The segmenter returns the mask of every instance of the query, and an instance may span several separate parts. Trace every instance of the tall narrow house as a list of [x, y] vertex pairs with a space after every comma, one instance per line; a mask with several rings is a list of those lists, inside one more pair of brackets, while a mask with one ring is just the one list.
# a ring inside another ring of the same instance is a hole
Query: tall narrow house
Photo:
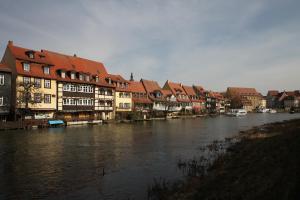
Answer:
[[192, 111], [192, 103], [190, 100], [188, 95], [183, 88], [183, 85], [180, 83], [175, 83], [170, 81], [166, 81], [165, 86], [164, 84], [163, 89], [170, 90], [172, 93], [176, 98], [178, 105], [180, 111], [184, 111], [184, 112], [188, 111]]
[[54, 66], [49, 57], [42, 52], [15, 46], [12, 41], [9, 41], [1, 62], [11, 69], [12, 79], [11, 83], [13, 88], [11, 102], [12, 110], [17, 118], [25, 115], [29, 118], [33, 118], [37, 119], [42, 118], [52, 118], [55, 112], [57, 105], [57, 95], [56, 97], [57, 90]]

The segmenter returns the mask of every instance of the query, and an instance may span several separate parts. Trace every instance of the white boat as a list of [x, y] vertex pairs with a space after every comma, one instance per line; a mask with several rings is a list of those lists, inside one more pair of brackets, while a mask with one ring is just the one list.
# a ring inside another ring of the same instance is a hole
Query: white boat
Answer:
[[263, 109], [259, 109], [258, 112], [261, 113], [265, 113], [270, 112], [270, 109], [262, 108]]
[[269, 112], [273, 114], [273, 113], [277, 113], [278, 112], [274, 109], [270, 109], [270, 111]]
[[227, 113], [227, 115], [232, 116], [245, 116], [247, 113], [248, 112], [244, 109], [231, 109], [233, 110], [229, 110], [231, 111]]

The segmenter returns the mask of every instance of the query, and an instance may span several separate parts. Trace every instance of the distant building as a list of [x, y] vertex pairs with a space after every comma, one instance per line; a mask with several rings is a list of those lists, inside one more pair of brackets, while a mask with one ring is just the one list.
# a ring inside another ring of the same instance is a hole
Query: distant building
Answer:
[[267, 103], [266, 107], [269, 108], [276, 108], [277, 106], [277, 104], [279, 92], [278, 90], [269, 90], [266, 97], [266, 105]]
[[152, 109], [153, 104], [151, 100], [150, 100], [144, 87], [142, 83], [142, 82], [133, 81], [133, 78], [130, 82], [129, 88], [132, 93], [132, 95], [133, 111], [137, 112], [141, 112], [145, 116], [144, 118], [148, 116]]
[[251, 88], [233, 87], [228, 87], [226, 92], [226, 96], [231, 100], [231, 107], [234, 108], [243, 108], [247, 110], [248, 111], [252, 111], [260, 107], [261, 103], [262, 96], [257, 92], [255, 88]]
[[152, 109], [153, 115], [154, 116], [165, 116], [166, 112], [168, 112], [168, 104], [169, 104], [166, 97], [167, 94], [162, 92], [164, 91], [162, 89], [156, 81], [141, 79], [141, 81], [144, 87], [149, 98], [153, 103]]
[[118, 75], [108, 74], [105, 78], [108, 84], [111, 84], [115, 86], [115, 94], [114, 98], [115, 102], [114, 101], [115, 111], [115, 117], [118, 119], [129, 119], [130, 112], [132, 111], [132, 93], [129, 87], [130, 82], [126, 80], [120, 75]]
[[192, 108], [194, 113], [196, 113], [196, 114], [201, 112], [202, 104], [203, 101], [202, 101], [200, 96], [197, 95], [193, 87], [191, 86], [187, 86], [183, 85], [183, 89], [184, 89], [189, 98], [192, 103]]
[[191, 112], [192, 110], [192, 103], [190, 100], [188, 95], [183, 88], [183, 85], [180, 83], [175, 83], [170, 81], [166, 81], [165, 85], [163, 87], [164, 90], [170, 90], [172, 93], [176, 98], [178, 106], [177, 105], [178, 110], [176, 111]]

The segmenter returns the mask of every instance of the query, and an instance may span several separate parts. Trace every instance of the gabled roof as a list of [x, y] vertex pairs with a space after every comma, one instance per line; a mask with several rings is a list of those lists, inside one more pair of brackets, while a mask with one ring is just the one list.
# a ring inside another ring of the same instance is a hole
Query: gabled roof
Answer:
[[185, 91], [182, 86], [182, 84], [178, 83], [170, 82], [172, 81], [167, 81], [165, 84], [164, 89], [165, 87], [166, 89], [165, 85], [166, 86], [168, 85], [170, 90], [171, 90], [174, 95], [180, 94], [185, 95], [187, 95]]
[[192, 96], [196, 96], [196, 94], [192, 86], [187, 86], [183, 85], [183, 89], [184, 89], [187, 95]]
[[112, 81], [122, 83], [129, 83], [129, 81], [125, 80], [121, 75], [107, 74], [105, 74], [104, 78], [110, 78]]
[[56, 70], [74, 71], [78, 72], [87, 73], [93, 75], [99, 75], [103, 76], [108, 74], [104, 66], [101, 62], [98, 62], [75, 56], [64, 55], [64, 54], [59, 53], [46, 50], [42, 50], [42, 51], [51, 61], [55, 66]]
[[10, 74], [11, 70], [11, 69], [6, 65], [2, 63], [0, 63], [0, 72], [9, 72]]
[[142, 84], [143, 84], [145, 89], [147, 93], [151, 93], [157, 91], [161, 91], [162, 89], [156, 81], [141, 79]]
[[255, 88], [251, 88], [235, 87], [228, 87], [227, 89], [227, 93], [231, 94], [232, 95], [248, 96], [259, 96], [259, 94], [256, 90]]
[[146, 91], [142, 83], [140, 82], [134, 81], [130, 81], [129, 88], [131, 92], [136, 93], [146, 93]]
[[[16, 46], [11, 43], [9, 43], [7, 47], [15, 58], [18, 59], [25, 61], [28, 61], [42, 64], [53, 65], [53, 64], [49, 58], [42, 52], [37, 51], [30, 49], [28, 49], [21, 47]], [[29, 52], [34, 53], [34, 58], [30, 58], [28, 55]]]
[[193, 85], [193, 88], [199, 92], [205, 92], [204, 88], [201, 86], [199, 86]]
[[269, 90], [267, 94], [267, 96], [274, 96], [274, 97], [278, 95], [279, 93], [279, 91], [277, 90]]

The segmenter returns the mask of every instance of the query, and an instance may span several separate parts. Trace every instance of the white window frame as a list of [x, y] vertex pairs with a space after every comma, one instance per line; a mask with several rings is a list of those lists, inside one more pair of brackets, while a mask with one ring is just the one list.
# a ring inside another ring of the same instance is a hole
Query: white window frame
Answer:
[[79, 80], [83, 81], [84, 77], [83, 74], [79, 74]]
[[30, 70], [30, 64], [28, 63], [23, 63], [23, 70], [29, 72]]
[[5, 83], [5, 78], [4, 74], [0, 74], [0, 85], [4, 85]]
[[[31, 82], [31, 78], [29, 77], [23, 77], [23, 84], [30, 84]], [[26, 81], [27, 80], [29, 81]]]
[[44, 103], [49, 104], [51, 104], [51, 94], [44, 94]]
[[[42, 80], [39, 78], [34, 78], [34, 87], [39, 88], [41, 88], [41, 84]], [[37, 83], [38, 83], [38, 84], [37, 85]]]
[[71, 79], [75, 79], [75, 73], [73, 72], [71, 72]]
[[44, 88], [46, 88], [50, 89], [51, 87], [51, 80], [47, 79], [45, 79], [44, 82]]
[[50, 67], [48, 66], [44, 66], [43, 70], [44, 74], [49, 75], [50, 73]]
[[61, 71], [61, 77], [64, 78], [66, 77], [66, 73], [63, 71]]
[[0, 106], [4, 106], [4, 99], [2, 95], [0, 98]]
[[87, 76], [85, 77], [87, 82], [91, 81], [90, 80], [90, 76], [89, 75], [85, 75]]

